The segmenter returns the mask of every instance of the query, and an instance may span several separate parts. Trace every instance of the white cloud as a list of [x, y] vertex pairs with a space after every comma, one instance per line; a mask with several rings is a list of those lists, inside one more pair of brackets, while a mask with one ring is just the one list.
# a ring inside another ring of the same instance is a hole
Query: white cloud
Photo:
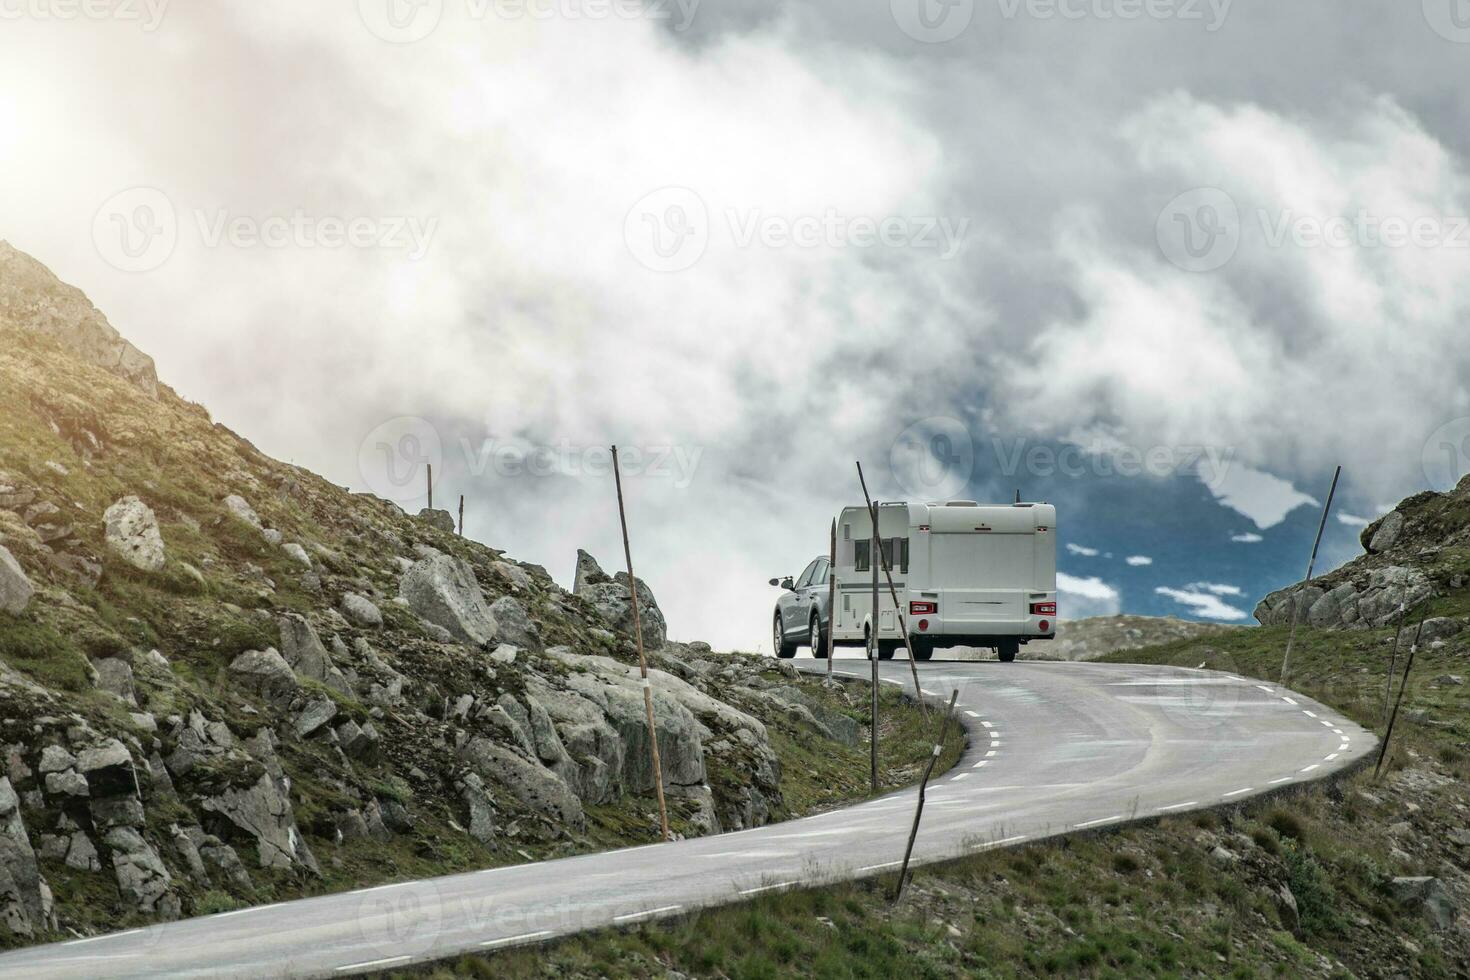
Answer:
[[1154, 592], [1174, 600], [1178, 603], [1187, 607], [1195, 614], [1204, 618], [1226, 621], [1235, 621], [1247, 618], [1246, 612], [1223, 602], [1218, 596], [1209, 592], [1201, 592], [1159, 587]]
[[1205, 582], [1195, 582], [1185, 587], [1190, 591], [1201, 591], [1220, 596], [1230, 596], [1243, 597], [1245, 593], [1240, 587], [1234, 585]]
[[1344, 525], [1356, 527], [1365, 527], [1372, 521], [1368, 518], [1365, 518], [1345, 513], [1338, 513], [1337, 518], [1338, 522]]
[[1299, 506], [1318, 503], [1314, 498], [1297, 490], [1290, 482], [1267, 473], [1237, 464], [1227, 468], [1223, 474], [1208, 474], [1201, 463], [1200, 478], [1220, 503], [1251, 519], [1263, 530], [1281, 523], [1289, 512]]
[[1120, 593], [1116, 588], [1095, 577], [1081, 578], [1058, 572], [1059, 614], [1067, 618], [1074, 619], [1118, 614], [1121, 608]]
[[1086, 547], [1072, 542], [1068, 542], [1065, 547], [1070, 553], [1086, 557], [1096, 557], [1099, 553], [1098, 549]]
[[1137, 555], [1127, 556], [1125, 560], [1128, 565], [1137, 567], [1153, 565], [1153, 560], [1150, 556]]
[[1265, 539], [1260, 535], [1252, 532], [1248, 532], [1239, 534], [1232, 535], [1231, 540], [1238, 543], [1259, 543]]

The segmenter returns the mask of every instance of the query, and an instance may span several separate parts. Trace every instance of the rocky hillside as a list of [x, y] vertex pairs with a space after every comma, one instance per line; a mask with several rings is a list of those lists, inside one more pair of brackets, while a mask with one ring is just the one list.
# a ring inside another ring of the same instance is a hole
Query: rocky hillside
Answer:
[[[610, 577], [584, 552], [570, 592], [543, 570], [457, 536], [442, 511], [411, 516], [373, 496], [351, 494], [304, 470], [273, 460], [156, 381], [151, 360], [127, 344], [83, 296], [27, 257], [0, 244], [0, 946], [369, 883], [651, 839], [656, 827], [642, 695], [630, 631], [626, 576]], [[666, 788], [680, 834], [750, 827], [791, 812], [773, 739], [829, 745], [799, 776], [835, 781], [820, 765], [863, 737], [837, 693], [803, 681], [772, 660], [710, 654], [708, 646], [669, 644], [653, 592], [639, 581]]]
[[1425, 639], [1431, 643], [1460, 633], [1467, 623], [1460, 616], [1435, 614], [1454, 611], [1470, 578], [1470, 479], [1469, 475], [1450, 493], [1424, 492], [1410, 497], [1364, 529], [1360, 537], [1366, 554], [1329, 573], [1268, 595], [1255, 609], [1255, 617], [1265, 625], [1288, 625], [1296, 616], [1302, 625], [1332, 629], [1368, 630], [1394, 624], [1425, 600], [1431, 600], [1431, 617], [1424, 625]]
[[1029, 659], [1090, 660], [1120, 651], [1140, 649], [1172, 641], [1207, 637], [1231, 631], [1242, 627], [1185, 620], [1169, 617], [1154, 617], [1131, 615], [1114, 615], [1058, 622], [1056, 637], [1050, 642], [1027, 645], [1026, 652]]

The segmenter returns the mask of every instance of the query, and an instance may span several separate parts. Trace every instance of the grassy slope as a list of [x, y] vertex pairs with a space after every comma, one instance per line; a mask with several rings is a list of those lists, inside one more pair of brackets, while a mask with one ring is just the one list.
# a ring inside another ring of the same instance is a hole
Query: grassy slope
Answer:
[[[225, 668], [240, 651], [279, 645], [274, 617], [286, 611], [319, 613], [346, 589], [396, 594], [396, 575], [384, 570], [383, 532], [431, 542], [472, 562], [492, 599], [509, 586], [492, 570], [498, 551], [427, 528], [380, 500], [347, 493], [310, 473], [267, 458], [241, 438], [211, 423], [204, 409], [167, 395], [156, 401], [42, 338], [0, 330], [0, 469], [56, 505], [74, 532], [47, 549], [15, 511], [0, 509], [0, 540], [13, 552], [39, 592], [21, 617], [0, 613], [0, 660], [50, 690], [51, 704], [0, 687], [0, 746], [33, 741], [35, 719], [76, 713], [101, 732], [151, 743], [119, 701], [91, 687], [91, 659], [161, 648], [172, 664], [163, 675], [136, 666], [139, 701], [159, 718], [196, 709], [246, 735], [263, 721], [229, 689]], [[462, 805], [438, 780], [413, 777], [414, 764], [431, 773], [450, 756], [414, 719], [388, 710], [375, 720], [385, 742], [382, 759], [347, 769], [320, 741], [282, 738], [279, 748], [299, 823], [322, 866], [322, 877], [257, 869], [253, 853], [241, 848], [253, 881], [250, 890], [206, 890], [173, 867], [186, 915], [656, 839], [653, 799], [631, 797], [590, 809], [588, 834], [579, 839], [535, 831], [491, 849], [457, 829]], [[797, 815], [867, 794], [867, 751], [830, 744], [783, 714], [763, 712], [784, 772], [778, 818]], [[496, 695], [471, 673], [474, 658], [428, 643], [415, 617], [395, 604], [382, 602], [387, 625], [368, 637], [384, 658], [428, 688]], [[63, 929], [91, 932], [147, 923], [124, 908], [105, 857], [102, 872], [76, 872], [58, 861], [42, 860], [41, 869], [56, 895]], [[115, 558], [104, 544], [102, 513], [114, 499], [137, 493], [157, 512], [169, 556], [166, 568], [150, 576]], [[578, 601], [540, 579], [526, 600], [546, 642], [618, 657], [630, 656], [630, 644], [609, 642], [588, 629]], [[413, 831], [382, 841], [337, 841], [332, 814], [374, 798], [398, 798], [417, 821]], [[323, 586], [307, 588], [300, 567], [246, 524], [226, 516], [219, 501], [230, 492], [247, 495], [267, 524], [310, 549]], [[913, 779], [929, 748], [915, 704], [893, 700], [887, 710], [903, 729], [893, 734], [904, 755], [889, 776], [896, 784]], [[817, 681], [792, 677], [772, 660], [762, 662], [767, 680], [793, 686], [862, 721], [862, 696], [823, 690]], [[166, 843], [170, 824], [199, 820], [179, 804], [148, 800], [148, 836]], [[94, 558], [105, 570], [94, 588], [54, 565], [53, 550]], [[26, 810], [32, 840], [55, 825], [56, 812]], [[352, 697], [333, 694], [342, 713], [363, 721], [369, 709]], [[675, 830], [688, 828], [682, 801], [673, 801]], [[517, 814], [514, 802], [502, 800], [506, 824]], [[501, 683], [514, 685], [514, 673], [501, 670]], [[0, 947], [16, 942], [0, 929]]]
[[[1448, 673], [1470, 674], [1463, 640], [1418, 655], [1385, 779], [1374, 784], [1371, 770], [1267, 800], [955, 861], [921, 871], [903, 905], [895, 909], [886, 900], [893, 878], [779, 895], [699, 915], [696, 921], [604, 933], [490, 958], [467, 958], [433, 971], [436, 976], [537, 977], [664, 977], [670, 969], [700, 977], [998, 977], [1063, 973], [1090, 976], [1463, 976], [1470, 967], [1470, 938], [1463, 924], [1438, 932], [1424, 916], [1397, 906], [1385, 885], [1392, 875], [1437, 875], [1451, 885], [1464, 909], [1470, 848], [1449, 841], [1451, 830], [1465, 831], [1470, 708], [1463, 688], [1435, 681]], [[1296, 642], [1292, 686], [1380, 731], [1388, 630], [1354, 633], [1303, 630]], [[1113, 655], [1120, 661], [1212, 666], [1275, 681], [1287, 631], [1262, 627]], [[1470, 614], [1470, 600], [1454, 597], [1435, 601], [1435, 614]], [[1281, 885], [1289, 886], [1298, 907], [1294, 916], [1278, 898]], [[1218, 845], [1232, 856], [1211, 855]]]

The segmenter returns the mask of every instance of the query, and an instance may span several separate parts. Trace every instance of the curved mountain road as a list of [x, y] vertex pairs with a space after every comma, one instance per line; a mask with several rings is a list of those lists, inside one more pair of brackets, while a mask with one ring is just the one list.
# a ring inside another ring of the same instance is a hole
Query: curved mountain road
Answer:
[[[917, 792], [912, 788], [842, 810], [742, 832], [410, 882], [228, 913], [0, 954], [0, 977], [329, 977], [529, 943], [590, 929], [676, 915], [778, 889], [892, 871], [902, 856]], [[931, 783], [914, 861], [922, 864], [1053, 835], [1232, 802], [1339, 771], [1375, 748], [1376, 736], [1314, 702], [1272, 684], [1210, 671], [1168, 667], [1082, 663], [919, 663], [921, 682], [937, 703], [958, 688], [957, 710], [970, 735], [960, 764]], [[911, 687], [909, 664], [901, 660], [881, 663], [882, 682]], [[869, 664], [861, 659], [836, 661], [834, 671], [866, 679]], [[804, 671], [825, 670], [821, 661], [797, 661]]]

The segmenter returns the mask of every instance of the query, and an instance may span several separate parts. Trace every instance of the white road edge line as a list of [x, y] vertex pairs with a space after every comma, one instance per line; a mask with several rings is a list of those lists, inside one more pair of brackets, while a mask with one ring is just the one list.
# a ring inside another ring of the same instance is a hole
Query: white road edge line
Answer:
[[1246, 787], [1223, 794], [1221, 798], [1228, 798], [1250, 792], [1252, 791], [1253, 787]]
[[1122, 815], [1115, 815], [1079, 823], [1075, 825], [1078, 829], [1090, 827], [1105, 823], [1122, 819]]
[[550, 929], [536, 932], [529, 933], [486, 941], [479, 944], [482, 948], [488, 948], [520, 942], [543, 938], [552, 935]]
[[340, 972], [363, 969], [395, 963], [411, 959], [411, 955], [405, 954], [404, 955], [356, 963], [337, 967], [335, 971]]
[[1312, 764], [1298, 771], [1305, 773], [1314, 770], [1319, 767], [1319, 764]]
[[672, 905], [645, 910], [612, 917], [614, 922], [624, 922], [646, 917], [666, 912], [676, 911], [682, 908], [682, 905]]
[[1199, 805], [1197, 801], [1187, 801], [1157, 808], [1157, 812], [1165, 812]]
[[742, 890], [737, 893], [743, 896], [756, 894], [767, 891], [791, 886], [797, 883], [794, 880]]
[[1279, 784], [1291, 781], [1295, 777], [1287, 776], [1276, 779], [1271, 780], [1270, 783], [1271, 785]]
[[102, 935], [68, 941], [62, 944], [64, 946], [70, 946], [83, 944], [111, 938], [117, 938], [142, 932], [143, 928], [137, 928], [117, 933], [110, 933]]
[[[958, 781], [967, 778], [971, 773], [962, 773], [952, 777], [951, 781]], [[881, 528], [881, 521], [880, 526]]]

